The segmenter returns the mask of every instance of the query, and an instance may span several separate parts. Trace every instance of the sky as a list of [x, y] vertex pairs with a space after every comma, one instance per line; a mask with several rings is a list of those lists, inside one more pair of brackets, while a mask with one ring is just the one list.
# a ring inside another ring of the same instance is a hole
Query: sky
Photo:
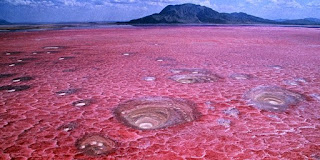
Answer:
[[106, 21], [125, 21], [138, 18], [160, 12], [165, 6], [170, 5], [188, 3], [198, 4], [209, 7], [219, 12], [231, 13], [234, 12], [244, 12], [256, 16], [269, 19], [292, 19], [307, 18], [311, 17], [316, 18], [320, 18], [320, 0], [0, 0], [0, 18], [14, 23], [33, 22], [83, 22]]

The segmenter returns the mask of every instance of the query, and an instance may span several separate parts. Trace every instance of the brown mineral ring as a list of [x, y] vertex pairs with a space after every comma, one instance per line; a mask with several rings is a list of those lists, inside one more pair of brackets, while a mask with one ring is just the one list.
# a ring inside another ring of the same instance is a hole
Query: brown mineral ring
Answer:
[[141, 98], [130, 100], [120, 104], [115, 108], [114, 113], [115, 117], [121, 122], [130, 127], [141, 130], [146, 130], [159, 129], [168, 127], [183, 123], [190, 122], [198, 118], [200, 114], [196, 110], [195, 104], [189, 101], [181, 99], [176, 99], [164, 97], [144, 97], [146, 98]]
[[270, 111], [281, 112], [285, 111], [290, 105], [294, 105], [298, 103], [300, 101], [304, 99], [304, 97], [300, 94], [275, 86], [260, 86], [252, 89], [244, 95], [245, 99], [249, 100], [249, 103], [254, 105], [254, 107], [258, 108], [258, 109]]
[[107, 155], [111, 153], [115, 152], [116, 148], [116, 142], [109, 138], [103, 136], [99, 134], [89, 134], [84, 136], [76, 142], [76, 146], [78, 150], [87, 155], [92, 156], [102, 156]]
[[170, 79], [180, 83], [188, 84], [193, 83], [205, 83], [216, 82], [222, 79], [220, 76], [213, 74], [185, 74], [181, 75], [175, 75], [170, 77]]

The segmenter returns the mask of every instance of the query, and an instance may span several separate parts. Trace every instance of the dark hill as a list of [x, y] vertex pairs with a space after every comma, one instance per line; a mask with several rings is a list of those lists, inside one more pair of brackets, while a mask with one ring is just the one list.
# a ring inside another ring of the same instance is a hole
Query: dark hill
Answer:
[[177, 23], [195, 23], [193, 24], [202, 23], [206, 23], [229, 24], [248, 24], [271, 23], [277, 23], [274, 21], [269, 20], [242, 13], [220, 13], [211, 9], [207, 7], [188, 3], [187, 4], [175, 5], [170, 5], [166, 7], [159, 13], [154, 14], [141, 18], [132, 20], [126, 23], [135, 24], [158, 24], [165, 23], [163, 24], [170, 23], [168, 24]]
[[11, 24], [11, 23], [5, 20], [1, 19], [0, 20], [0, 25], [6, 25]]

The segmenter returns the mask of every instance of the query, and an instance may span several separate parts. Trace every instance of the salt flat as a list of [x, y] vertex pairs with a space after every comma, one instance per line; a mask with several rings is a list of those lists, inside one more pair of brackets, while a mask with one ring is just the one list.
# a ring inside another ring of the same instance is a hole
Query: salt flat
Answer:
[[0, 159], [155, 159], [243, 159], [320, 159], [320, 55], [320, 28], [286, 27], [240, 26], [154, 26], [152, 27], [141, 27], [57, 30], [52, 31], [16, 32], [0, 32], [0, 144]]

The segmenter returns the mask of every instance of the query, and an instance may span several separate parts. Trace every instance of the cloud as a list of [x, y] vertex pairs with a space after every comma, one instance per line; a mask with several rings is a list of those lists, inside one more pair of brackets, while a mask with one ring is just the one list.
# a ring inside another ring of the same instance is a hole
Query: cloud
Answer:
[[19, 6], [17, 5], [30, 6], [52, 6], [55, 4], [52, 1], [48, 0], [4, 0], [4, 2], [12, 5]]
[[206, 0], [199, 3], [199, 4], [204, 6], [211, 7], [211, 3], [210, 0]]
[[320, 1], [313, 1], [308, 3], [307, 4], [308, 7], [316, 8], [320, 8]]
[[7, 2], [14, 5], [30, 5], [35, 2], [32, 1], [30, 0], [4, 0]]
[[246, 2], [251, 4], [254, 5], [258, 5], [261, 1], [262, 0], [245, 0]]
[[302, 5], [294, 0], [292, 1], [286, 2], [286, 6], [290, 8], [303, 8]]
[[303, 6], [301, 4], [294, 0], [268, 0], [272, 3], [270, 4], [275, 6], [273, 7], [279, 7], [294, 8], [303, 8]]
[[75, 6], [79, 7], [82, 6], [86, 6], [90, 4], [91, 3], [76, 1], [78, 0], [59, 0], [58, 2], [62, 3], [64, 6]]
[[211, 5], [210, 0], [5, 0], [3, 1], [7, 3], [12, 5], [37, 6], [51, 6], [68, 7], [81, 7], [86, 6], [90, 7], [97, 6], [102, 6], [129, 5], [134, 4], [146, 6], [150, 5], [153, 6], [160, 6], [162, 7], [171, 4], [193, 3], [211, 7]]

